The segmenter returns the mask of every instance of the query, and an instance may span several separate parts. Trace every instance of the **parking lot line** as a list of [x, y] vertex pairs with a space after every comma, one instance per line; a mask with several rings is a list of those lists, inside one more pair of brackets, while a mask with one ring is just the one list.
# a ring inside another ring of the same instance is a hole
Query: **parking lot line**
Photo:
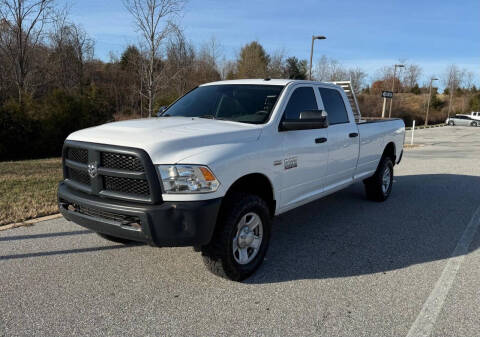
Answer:
[[480, 225], [480, 205], [472, 217], [457, 244], [442, 273], [433, 290], [424, 304], [422, 309], [408, 332], [407, 337], [428, 337], [433, 331], [437, 318], [441, 311], [450, 289], [453, 284], [459, 269], [469, 249], [469, 247]]

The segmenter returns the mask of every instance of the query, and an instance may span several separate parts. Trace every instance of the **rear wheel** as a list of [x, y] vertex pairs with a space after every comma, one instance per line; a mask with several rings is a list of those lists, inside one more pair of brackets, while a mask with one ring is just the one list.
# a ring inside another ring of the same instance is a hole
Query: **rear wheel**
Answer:
[[202, 247], [202, 254], [205, 265], [210, 271], [219, 276], [236, 281], [240, 281], [245, 279], [256, 271], [263, 261], [268, 247], [270, 237], [271, 225], [271, 220], [268, 207], [264, 200], [257, 196], [241, 193], [236, 194], [227, 197], [222, 208], [216, 230], [210, 243], [206, 246]]
[[381, 202], [386, 200], [389, 196], [392, 189], [394, 173], [392, 160], [388, 157], [383, 157], [380, 162], [378, 167], [374, 175], [368, 179], [364, 180], [364, 184], [366, 193], [368, 199]]

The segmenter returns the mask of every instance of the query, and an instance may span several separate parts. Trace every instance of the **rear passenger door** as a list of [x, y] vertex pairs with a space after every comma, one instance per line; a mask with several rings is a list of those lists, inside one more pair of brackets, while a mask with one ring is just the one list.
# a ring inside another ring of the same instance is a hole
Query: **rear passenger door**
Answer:
[[455, 118], [458, 118], [458, 125], [462, 125], [465, 126], [470, 125], [470, 121], [467, 117], [463, 116], [458, 116]]
[[322, 87], [320, 86], [316, 88], [320, 94], [323, 105], [323, 109], [327, 112], [329, 121], [328, 134], [328, 145], [329, 157], [325, 182], [325, 189], [328, 190], [350, 183], [353, 179], [357, 163], [359, 151], [359, 139], [358, 128], [353, 118], [353, 114], [350, 108], [350, 114], [347, 110], [344, 99], [341, 92], [337, 88]]

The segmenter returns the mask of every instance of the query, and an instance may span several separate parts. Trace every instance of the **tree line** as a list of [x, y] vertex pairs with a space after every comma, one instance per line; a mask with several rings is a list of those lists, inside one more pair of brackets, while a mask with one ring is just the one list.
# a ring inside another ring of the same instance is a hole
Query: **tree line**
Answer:
[[[94, 59], [95, 42], [80, 25], [71, 21], [67, 10], [60, 8], [55, 0], [0, 0], [0, 160], [32, 158], [59, 155], [64, 138], [73, 131], [113, 120], [154, 116], [160, 107], [170, 103], [193, 88], [203, 83], [225, 79], [258, 78], [274, 78], [307, 79], [309, 66], [306, 60], [287, 55], [282, 49], [268, 53], [258, 40], [243, 45], [233, 59], [226, 59], [224, 47], [214, 38], [195, 46], [185, 35], [180, 23], [185, 4], [183, 0], [124, 0], [123, 4], [130, 14], [138, 32], [138, 44], [127, 46], [120, 55], [112, 54], [109, 61]], [[366, 116], [378, 116], [381, 111], [381, 90], [390, 90], [393, 84], [397, 94], [393, 106], [393, 116], [403, 118], [407, 124], [413, 119], [422, 120], [428, 98], [430, 80], [420, 83], [425, 74], [419, 65], [400, 60], [405, 66], [393, 76], [394, 67], [383, 67], [370, 76], [359, 67], [346, 67], [336, 60], [322, 55], [313, 65], [313, 78], [320, 81], [335, 81], [350, 80], [357, 94], [362, 113]], [[442, 122], [449, 114], [480, 110], [480, 93], [474, 84], [474, 74], [451, 64], [433, 87], [431, 101], [431, 121]], [[439, 81], [446, 88], [441, 95], [437, 89]]]

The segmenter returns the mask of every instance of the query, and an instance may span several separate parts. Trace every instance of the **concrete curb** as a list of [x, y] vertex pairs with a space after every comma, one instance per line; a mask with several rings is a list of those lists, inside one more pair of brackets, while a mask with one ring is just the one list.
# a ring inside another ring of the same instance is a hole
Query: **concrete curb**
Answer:
[[33, 219], [27, 220], [23, 222], [7, 224], [7, 225], [0, 226], [0, 231], [2, 231], [19, 227], [27, 226], [31, 226], [32, 225], [40, 222], [54, 219], [59, 218], [63, 215], [59, 214], [54, 214], [52, 215], [46, 216]]
[[[422, 125], [423, 126], [417, 126], [415, 127], [416, 131], [418, 129], [435, 128], [438, 127], [442, 127], [447, 126], [446, 124], [442, 123], [443, 124], [438, 124], [426, 126]], [[407, 127], [404, 129], [409, 130], [413, 129], [411, 128], [413, 127]]]

